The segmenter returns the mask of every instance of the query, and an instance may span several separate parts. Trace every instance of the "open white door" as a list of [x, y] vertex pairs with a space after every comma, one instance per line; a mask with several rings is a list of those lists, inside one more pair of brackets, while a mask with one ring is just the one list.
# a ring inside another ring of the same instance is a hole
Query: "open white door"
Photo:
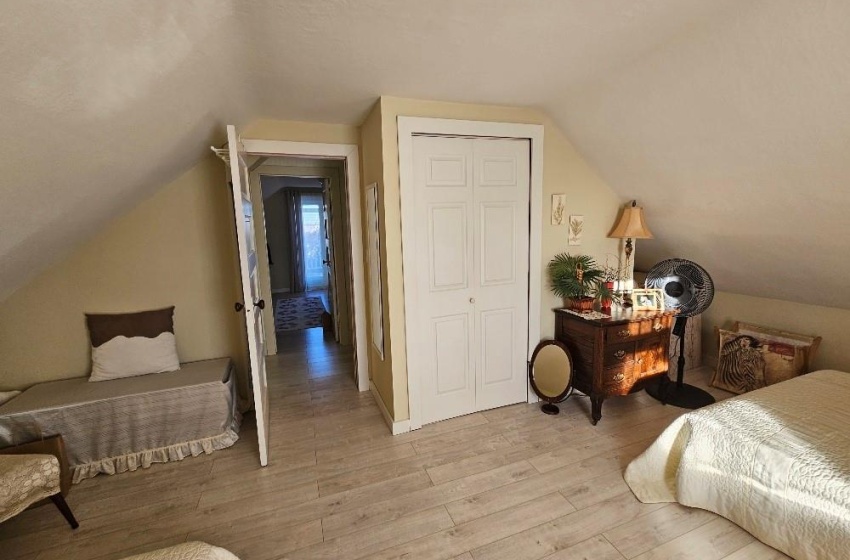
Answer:
[[336, 283], [336, 273], [334, 269], [335, 264], [334, 257], [334, 240], [333, 235], [334, 229], [333, 222], [334, 218], [331, 203], [331, 185], [329, 180], [325, 180], [323, 190], [324, 226], [325, 244], [325, 258], [323, 262], [327, 268], [328, 286], [328, 301], [332, 318], [334, 335], [336, 342], [340, 342], [340, 318], [338, 295]]
[[242, 286], [243, 308], [247, 331], [250, 369], [259, 443], [260, 464], [265, 467], [268, 462], [269, 434], [269, 417], [268, 394], [265, 360], [265, 334], [262, 311], [265, 305], [260, 292], [258, 259], [249, 181], [248, 167], [246, 163], [245, 151], [234, 126], [228, 124], [227, 129], [230, 175], [230, 184], [232, 189]]

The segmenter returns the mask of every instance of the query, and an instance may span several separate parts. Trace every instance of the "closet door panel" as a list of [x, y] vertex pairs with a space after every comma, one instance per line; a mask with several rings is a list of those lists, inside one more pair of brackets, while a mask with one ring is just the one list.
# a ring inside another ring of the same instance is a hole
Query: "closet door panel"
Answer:
[[421, 394], [421, 416], [423, 424], [474, 412], [476, 405], [474, 319], [473, 250], [472, 139], [417, 137], [414, 141], [414, 170], [416, 218], [415, 226], [416, 238], [414, 247], [405, 246], [403, 250], [414, 250], [417, 256], [416, 293], [419, 321], [414, 330], [406, 335], [416, 337], [417, 355], [408, 360], [419, 374]]
[[503, 139], [478, 139], [473, 142], [475, 172], [473, 176], [474, 224], [476, 235], [474, 250], [475, 308], [476, 317], [474, 338], [478, 351], [476, 366], [476, 410], [483, 410], [525, 401], [527, 397], [526, 351], [528, 327], [528, 273], [530, 154], [528, 141]]

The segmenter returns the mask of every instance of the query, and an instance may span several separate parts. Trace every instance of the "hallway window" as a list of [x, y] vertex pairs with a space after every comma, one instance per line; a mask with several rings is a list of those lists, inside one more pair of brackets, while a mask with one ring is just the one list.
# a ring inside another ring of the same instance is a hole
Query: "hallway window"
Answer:
[[321, 194], [303, 194], [301, 200], [302, 228], [305, 278], [307, 290], [326, 289], [328, 284], [327, 268], [324, 263], [327, 253], [327, 246], [325, 232], [325, 224], [323, 206], [323, 199]]

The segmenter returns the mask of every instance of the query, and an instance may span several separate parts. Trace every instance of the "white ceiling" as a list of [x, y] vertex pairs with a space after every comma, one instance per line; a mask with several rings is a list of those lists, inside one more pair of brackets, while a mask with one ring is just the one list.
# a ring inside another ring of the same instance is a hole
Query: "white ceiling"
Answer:
[[646, 266], [667, 255], [691, 258], [710, 270], [719, 289], [850, 308], [840, 293], [850, 273], [842, 216], [850, 207], [850, 2], [821, 0], [329, 0], [145, 0], [67, 0], [63, 2], [4, 2], [0, 28], [0, 162], [0, 300], [105, 224], [195, 163], [211, 142], [221, 143], [222, 124], [244, 124], [257, 117], [358, 124], [379, 95], [541, 107], [551, 116], [616, 191], [643, 204], [657, 240], [637, 242], [638, 264]]

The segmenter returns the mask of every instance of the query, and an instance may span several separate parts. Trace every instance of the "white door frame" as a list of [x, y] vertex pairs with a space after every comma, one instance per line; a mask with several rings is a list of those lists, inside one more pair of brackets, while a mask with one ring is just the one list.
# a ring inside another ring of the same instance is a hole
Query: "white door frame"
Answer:
[[243, 137], [242, 144], [249, 155], [296, 157], [314, 159], [341, 159], [346, 161], [346, 193], [349, 217], [351, 255], [350, 253], [352, 304], [352, 311], [354, 315], [354, 342], [357, 384], [360, 391], [369, 391], [369, 381], [365, 285], [364, 260], [364, 251], [362, 237], [361, 202], [361, 194], [359, 178], [359, 153], [357, 145], [345, 144], [332, 144], [248, 139]]
[[[415, 239], [413, 195], [410, 191], [414, 184], [413, 155], [413, 137], [419, 135], [521, 139], [530, 140], [530, 202], [528, 327], [527, 362], [540, 338], [541, 277], [543, 205], [543, 147], [544, 125], [506, 123], [398, 116], [397, 120], [398, 136], [403, 269], [406, 325], [418, 324], [419, 319], [416, 299], [417, 285], [415, 261], [417, 257], [415, 251], [404, 251], [405, 240]], [[410, 430], [420, 429], [422, 425], [420, 382], [422, 373], [416, 368], [419, 363], [417, 341], [408, 335], [406, 339]], [[527, 387], [527, 402], [536, 402], [534, 395]]]

